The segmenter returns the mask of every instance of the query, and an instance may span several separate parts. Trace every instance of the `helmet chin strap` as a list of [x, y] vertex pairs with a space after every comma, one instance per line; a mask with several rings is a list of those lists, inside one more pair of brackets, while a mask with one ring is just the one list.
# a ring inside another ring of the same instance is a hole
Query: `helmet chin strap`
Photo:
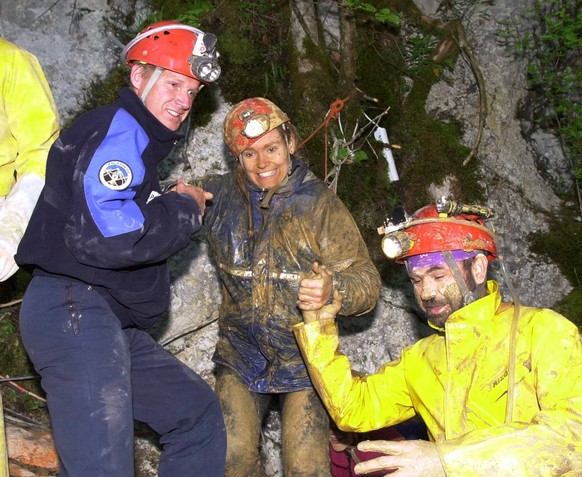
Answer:
[[150, 78], [140, 97], [141, 101], [145, 103], [147, 97], [152, 88], [157, 81], [161, 75], [163, 71], [163, 68], [156, 66], [154, 71], [150, 77]]
[[476, 300], [475, 296], [473, 292], [469, 291], [466, 281], [461, 272], [459, 268], [458, 264], [454, 259], [451, 251], [446, 250], [441, 252], [452, 273], [455, 280], [462, 294], [464, 307]]

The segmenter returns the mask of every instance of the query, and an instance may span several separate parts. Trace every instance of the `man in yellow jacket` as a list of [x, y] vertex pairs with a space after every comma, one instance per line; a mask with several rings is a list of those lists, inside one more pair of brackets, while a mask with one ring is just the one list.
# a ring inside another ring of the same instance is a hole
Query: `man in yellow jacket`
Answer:
[[34, 55], [0, 37], [0, 283], [11, 277], [18, 268], [14, 260], [14, 255], [25, 230], [44, 183], [46, 163], [49, 148], [58, 136], [59, 130], [59, 120], [56, 106], [40, 64]]
[[383, 470], [395, 477], [552, 476], [582, 476], [582, 349], [578, 327], [552, 310], [521, 306], [514, 292], [512, 302], [504, 302], [495, 281], [487, 281], [488, 262], [498, 257], [493, 232], [487, 225], [492, 212], [484, 207], [465, 206], [444, 200], [422, 209], [400, 224], [387, 223], [383, 230], [383, 250], [386, 255], [406, 265], [419, 307], [437, 332], [403, 351], [400, 359], [386, 363], [375, 375], [353, 376], [347, 356], [340, 354], [338, 334], [334, 319], [341, 296], [318, 312], [304, 311], [304, 323], [295, 326], [294, 331], [316, 388], [339, 428], [348, 431], [363, 432], [394, 425], [419, 415], [426, 423], [430, 441], [366, 441], [358, 444], [358, 450], [385, 454], [355, 466], [355, 471], [360, 474]]

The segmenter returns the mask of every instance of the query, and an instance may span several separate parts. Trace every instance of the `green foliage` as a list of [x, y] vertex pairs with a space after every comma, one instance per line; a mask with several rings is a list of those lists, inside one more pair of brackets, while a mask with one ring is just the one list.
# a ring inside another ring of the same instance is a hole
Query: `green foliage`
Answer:
[[141, 23], [143, 27], [150, 23], [161, 20], [173, 20], [199, 28], [202, 26], [202, 20], [205, 15], [214, 10], [214, 3], [210, 0], [153, 0], [152, 5], [153, 13], [147, 16]]
[[0, 350], [0, 374], [11, 376], [28, 375], [33, 372], [30, 362], [22, 344], [18, 330], [18, 316], [19, 308], [15, 306], [4, 309], [0, 309], [0, 343], [2, 343]]
[[278, 102], [284, 109], [285, 104], [278, 98], [289, 96], [288, 45], [288, 22], [282, 17], [283, 13], [280, 2], [270, 0], [259, 0], [250, 2], [227, 1], [218, 3], [215, 11], [209, 16], [207, 28], [219, 37], [218, 48], [221, 55], [220, 61], [224, 74], [219, 80], [221, 93], [226, 101], [234, 104], [246, 97], [259, 96], [266, 96]]
[[34, 397], [30, 395], [26, 394], [23, 399], [24, 403], [24, 407], [29, 411], [39, 410], [44, 408], [44, 404], [35, 397]]
[[213, 2], [208, 0], [192, 0], [183, 7], [183, 12], [178, 14], [175, 19], [180, 22], [197, 27], [201, 27], [202, 20], [202, 16], [210, 12], [214, 9]]
[[349, 8], [355, 11], [362, 11], [372, 15], [375, 19], [381, 23], [395, 26], [399, 26], [401, 20], [399, 14], [394, 12], [388, 8], [377, 8], [372, 4], [358, 0], [353, 0], [346, 2], [345, 7]]
[[531, 250], [536, 253], [543, 255], [551, 256], [559, 266], [561, 271], [569, 280], [575, 286], [582, 287], [582, 255], [580, 252], [580, 244], [582, 244], [582, 223], [575, 220], [568, 220], [561, 217], [557, 217], [552, 220], [549, 232], [543, 232], [532, 234], [532, 241]]
[[415, 79], [425, 72], [422, 68], [432, 63], [432, 56], [435, 48], [439, 42], [439, 38], [433, 35], [427, 35], [420, 33], [419, 34], [408, 36], [405, 46], [405, 66], [406, 76]]
[[15, 332], [15, 328], [13, 324], [8, 320], [3, 320], [0, 324], [0, 342], [4, 342], [6, 338], [10, 336]]
[[10, 400], [14, 400], [18, 398], [19, 397], [17, 392], [15, 390], [11, 389], [9, 389], [6, 393], [4, 397], [6, 399]]
[[342, 148], [338, 150], [337, 156], [331, 155], [330, 159], [335, 165], [342, 164], [360, 164], [368, 159], [368, 154], [364, 151], [360, 149], [355, 151], [350, 148]]
[[528, 12], [531, 19], [537, 27], [528, 32], [520, 32], [515, 24], [510, 22], [503, 23], [499, 35], [513, 43], [517, 56], [528, 61], [529, 82], [536, 98], [537, 114], [536, 121], [544, 127], [555, 129], [565, 145], [571, 161], [573, 174], [578, 180], [582, 180], [582, 106], [580, 99], [582, 88], [582, 69], [579, 64], [582, 53], [582, 13], [574, 0], [535, 0], [532, 10]]
[[565, 316], [575, 323], [580, 329], [582, 332], [582, 286], [575, 289], [559, 303], [553, 308], [558, 312]]
[[89, 86], [83, 91], [84, 105], [84, 110], [87, 111], [112, 102], [118, 99], [119, 90], [123, 87], [129, 86], [128, 72], [128, 68], [124, 66], [119, 66], [110, 71], [109, 76], [104, 80], [92, 80]]

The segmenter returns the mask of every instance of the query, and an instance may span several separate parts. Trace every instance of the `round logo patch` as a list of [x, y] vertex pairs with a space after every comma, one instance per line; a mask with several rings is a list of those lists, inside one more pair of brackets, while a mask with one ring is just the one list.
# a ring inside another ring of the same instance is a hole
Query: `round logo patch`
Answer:
[[132, 179], [132, 171], [128, 165], [120, 161], [109, 161], [102, 166], [99, 172], [99, 179], [102, 184], [108, 188], [115, 190], [124, 190], [130, 186]]

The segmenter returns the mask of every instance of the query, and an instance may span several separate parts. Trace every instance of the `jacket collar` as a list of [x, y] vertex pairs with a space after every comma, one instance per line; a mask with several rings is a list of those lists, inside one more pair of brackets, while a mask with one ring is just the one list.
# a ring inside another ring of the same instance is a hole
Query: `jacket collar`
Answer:
[[[287, 196], [291, 195], [298, 190], [310, 172], [304, 162], [298, 159], [293, 158], [291, 166], [291, 174], [279, 184], [273, 188], [265, 192], [264, 198], [261, 203], [261, 208], [268, 208], [271, 200], [274, 195], [278, 195]], [[258, 193], [262, 191], [258, 186], [245, 176], [245, 182], [247, 189]]]
[[[445, 324], [445, 329], [450, 326], [460, 325], [469, 323], [473, 324], [486, 323], [490, 322], [495, 314], [503, 311], [500, 307], [502, 302], [502, 298], [499, 292], [499, 287], [497, 282], [490, 279], [487, 283], [487, 294], [481, 298], [467, 305], [452, 313], [448, 318]], [[436, 327], [429, 322], [430, 326], [442, 332], [443, 328]]]
[[162, 143], [172, 142], [173, 144], [185, 136], [180, 133], [171, 130], [162, 124], [146, 107], [141, 100], [132, 89], [126, 87], [121, 90], [119, 94], [119, 98], [122, 105], [135, 119], [146, 132], [148, 136], [153, 137]]

